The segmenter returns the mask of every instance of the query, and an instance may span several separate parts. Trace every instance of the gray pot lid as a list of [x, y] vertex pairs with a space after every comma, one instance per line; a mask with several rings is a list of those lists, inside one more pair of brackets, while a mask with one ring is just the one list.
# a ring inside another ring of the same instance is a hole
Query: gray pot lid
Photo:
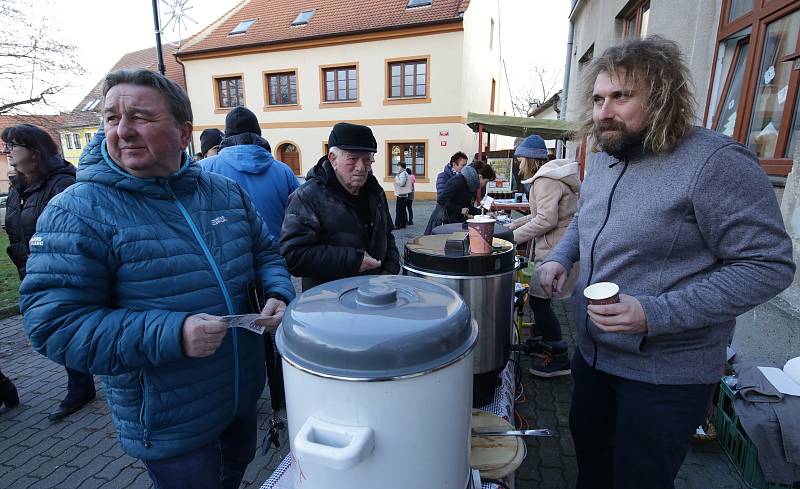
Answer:
[[414, 277], [381, 275], [348, 278], [326, 283], [306, 291], [289, 305], [276, 336], [277, 346], [284, 359], [300, 369], [320, 376], [351, 380], [387, 380], [421, 374], [443, 367], [458, 360], [473, 348], [477, 339], [477, 327], [471, 323], [469, 308], [453, 290], [434, 282]]

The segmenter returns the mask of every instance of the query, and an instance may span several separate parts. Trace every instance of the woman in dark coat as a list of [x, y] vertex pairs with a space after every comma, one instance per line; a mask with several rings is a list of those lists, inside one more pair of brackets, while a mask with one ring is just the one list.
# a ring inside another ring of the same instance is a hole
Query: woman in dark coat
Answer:
[[437, 196], [437, 203], [432, 213], [424, 234], [429, 235], [435, 227], [445, 224], [465, 222], [468, 216], [479, 214], [481, 210], [474, 206], [478, 189], [484, 188], [488, 182], [495, 179], [495, 171], [491, 166], [481, 161], [475, 161], [462, 169], [460, 173], [449, 179], [442, 190]]
[[[50, 200], [75, 182], [76, 169], [58, 154], [58, 146], [44, 130], [30, 124], [20, 124], [4, 129], [1, 136], [9, 163], [16, 171], [16, 175], [10, 177], [11, 186], [7, 200], [5, 224], [10, 244], [6, 252], [17, 268], [21, 280], [25, 277], [29, 248], [29, 242], [36, 230], [36, 222]], [[95, 398], [94, 378], [89, 374], [67, 368], [68, 380], [68, 390], [66, 398], [60, 404], [58, 409], [49, 416], [50, 421], [57, 421], [76, 411]], [[8, 407], [19, 402], [12, 382], [0, 373], [0, 404], [5, 402]]]

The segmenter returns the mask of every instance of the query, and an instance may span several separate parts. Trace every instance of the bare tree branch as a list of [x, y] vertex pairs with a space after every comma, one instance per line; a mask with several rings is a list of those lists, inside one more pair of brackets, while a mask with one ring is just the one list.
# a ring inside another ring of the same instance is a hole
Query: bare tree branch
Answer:
[[35, 7], [33, 0], [0, 0], [0, 16], [3, 20], [3, 27], [0, 31], [0, 114], [33, 112], [49, 106], [47, 95], [53, 95], [68, 87], [73, 80], [85, 72], [75, 57], [75, 47], [61, 38], [55, 19], [48, 18], [41, 12], [47, 12], [48, 1], [37, 0]]
[[520, 113], [526, 117], [530, 117], [534, 110], [550, 98], [553, 94], [557, 93], [559, 86], [563, 80], [561, 71], [547, 67], [536, 65], [530, 68], [533, 88], [522, 89], [512, 96], [512, 104], [516, 112]]

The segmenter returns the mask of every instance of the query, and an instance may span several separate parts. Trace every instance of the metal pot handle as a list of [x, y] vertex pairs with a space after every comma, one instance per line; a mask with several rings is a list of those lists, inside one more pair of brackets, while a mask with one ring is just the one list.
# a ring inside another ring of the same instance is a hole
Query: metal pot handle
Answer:
[[327, 422], [311, 416], [306, 421], [295, 437], [294, 442], [294, 453], [302, 461], [321, 465], [338, 470], [345, 470], [354, 467], [360, 463], [372, 453], [374, 446], [374, 434], [372, 428], [368, 427], [344, 426]]

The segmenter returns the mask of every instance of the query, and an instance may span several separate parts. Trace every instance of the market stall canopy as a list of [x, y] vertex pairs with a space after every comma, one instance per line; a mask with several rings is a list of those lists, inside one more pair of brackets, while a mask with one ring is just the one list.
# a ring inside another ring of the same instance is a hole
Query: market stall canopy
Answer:
[[544, 139], [570, 139], [573, 132], [578, 129], [577, 125], [563, 120], [543, 119], [508, 116], [502, 116], [490, 114], [483, 114], [468, 112], [467, 125], [475, 132], [479, 131], [479, 126], [483, 124], [483, 131], [494, 134], [515, 137], [525, 137], [536, 133]]

